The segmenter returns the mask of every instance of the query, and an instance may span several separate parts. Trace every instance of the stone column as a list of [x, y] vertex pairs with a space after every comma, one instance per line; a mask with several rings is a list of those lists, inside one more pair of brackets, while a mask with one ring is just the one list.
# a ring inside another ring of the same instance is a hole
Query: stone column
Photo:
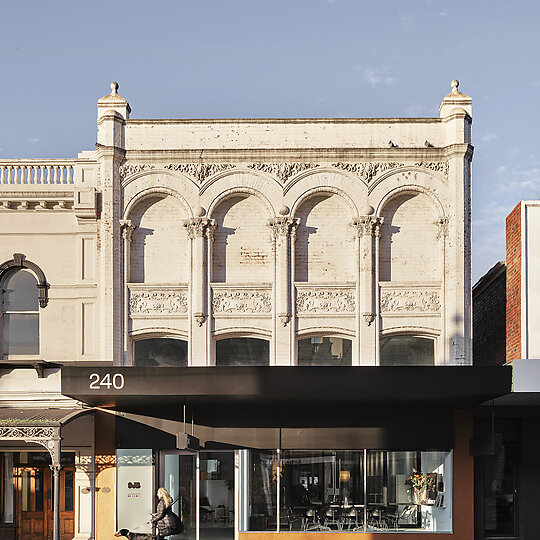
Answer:
[[275, 287], [274, 296], [275, 300], [274, 309], [274, 364], [279, 365], [291, 365], [294, 355], [295, 334], [294, 324], [290, 324], [294, 310], [291, 304], [291, 296], [292, 281], [290, 257], [290, 239], [294, 234], [299, 222], [297, 218], [296, 219], [283, 215], [269, 220], [268, 224], [271, 228], [275, 249]]
[[122, 365], [129, 365], [133, 363], [131, 356], [129, 338], [130, 323], [129, 314], [129, 294], [128, 283], [131, 281], [130, 276], [130, 250], [132, 238], [132, 234], [135, 227], [130, 220], [119, 220], [122, 238], [123, 258], [123, 270], [122, 274], [124, 278], [123, 289], [123, 322], [122, 326], [123, 330], [123, 348]]
[[[183, 222], [191, 242], [191, 258], [190, 305], [190, 338], [188, 348], [188, 364], [201, 366], [206, 365], [206, 358], [210, 358], [209, 340], [208, 336], [210, 331], [208, 323], [209, 311], [209, 293], [207, 243], [211, 242], [212, 234], [215, 227], [215, 220], [202, 217], [194, 217]], [[197, 213], [204, 214], [204, 210], [200, 209]]]
[[122, 362], [124, 341], [122, 335], [123, 328], [122, 323], [123, 316], [122, 293], [122, 271], [120, 226], [119, 222], [122, 216], [121, 197], [122, 188], [119, 170], [125, 158], [125, 121], [129, 118], [130, 108], [126, 100], [118, 94], [118, 83], [112, 83], [110, 94], [98, 100], [98, 130], [96, 152], [99, 174], [98, 188], [101, 193], [101, 211], [99, 223], [99, 279], [100, 325], [101, 333], [98, 338], [100, 345], [98, 359], [112, 361], [117, 365]]
[[357, 310], [359, 349], [359, 365], [376, 365], [378, 356], [378, 316], [379, 312], [378, 305], [378, 284], [376, 259], [377, 249], [377, 239], [382, 219], [368, 214], [355, 219], [351, 224], [358, 238], [359, 292], [359, 304]]

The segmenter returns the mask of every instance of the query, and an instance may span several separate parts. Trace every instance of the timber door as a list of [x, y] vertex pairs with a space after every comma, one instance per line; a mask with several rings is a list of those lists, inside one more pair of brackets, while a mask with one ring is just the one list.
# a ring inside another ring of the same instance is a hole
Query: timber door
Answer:
[[[14, 474], [16, 513], [16, 540], [51, 540], [53, 535], [53, 498], [52, 473], [49, 467], [15, 467]], [[74, 535], [74, 467], [67, 467], [61, 470], [60, 477], [60, 540], [71, 540]]]

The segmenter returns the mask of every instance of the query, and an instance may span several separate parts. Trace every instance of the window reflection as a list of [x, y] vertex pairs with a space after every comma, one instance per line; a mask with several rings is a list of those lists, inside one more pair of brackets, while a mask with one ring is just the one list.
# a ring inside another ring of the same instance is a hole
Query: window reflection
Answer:
[[134, 362], [135, 366], [150, 367], [182, 367], [187, 366], [187, 341], [177, 339], [165, 338], [154, 338], [134, 341]]
[[423, 365], [434, 365], [435, 353], [435, 341], [430, 338], [411, 336], [391, 336], [380, 339], [380, 366], [400, 366]]
[[260, 339], [239, 337], [219, 340], [216, 343], [216, 366], [264, 366], [269, 365], [269, 341]]
[[329, 337], [314, 337], [303, 339], [298, 341], [298, 365], [303, 366], [350, 366], [352, 362], [351, 357], [352, 344], [351, 340], [327, 336]]

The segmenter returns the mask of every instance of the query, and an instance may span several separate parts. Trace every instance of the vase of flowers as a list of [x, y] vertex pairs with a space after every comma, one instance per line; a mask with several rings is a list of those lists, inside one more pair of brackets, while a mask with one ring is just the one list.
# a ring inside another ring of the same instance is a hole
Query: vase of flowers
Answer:
[[427, 478], [420, 472], [414, 471], [407, 479], [405, 483], [409, 488], [415, 504], [422, 504], [427, 498]]

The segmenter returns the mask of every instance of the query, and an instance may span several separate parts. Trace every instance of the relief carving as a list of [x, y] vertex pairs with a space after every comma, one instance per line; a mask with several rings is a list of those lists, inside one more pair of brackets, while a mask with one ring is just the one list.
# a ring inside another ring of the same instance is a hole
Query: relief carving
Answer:
[[283, 183], [284, 183], [291, 177], [303, 171], [317, 167], [318, 165], [314, 163], [304, 163], [299, 162], [295, 163], [253, 163], [246, 166], [252, 169], [262, 171], [275, 176]]
[[214, 314], [261, 314], [270, 313], [272, 309], [272, 305], [270, 293], [265, 291], [247, 290], [213, 290], [212, 308]]
[[187, 174], [195, 178], [200, 184], [207, 178], [217, 173], [234, 167], [234, 165], [230, 163], [216, 163], [212, 164], [194, 163], [186, 164], [169, 164], [164, 167], [167, 169], [177, 171]]
[[381, 292], [381, 312], [386, 313], [401, 313], [405, 312], [409, 313], [440, 312], [441, 307], [440, 300], [440, 293], [436, 291], [406, 290], [390, 290]]
[[[333, 167], [356, 174], [364, 181], [368, 183], [379, 174], [390, 169], [407, 166], [407, 163], [391, 162], [371, 162], [349, 163], [338, 162], [332, 164]], [[412, 165], [443, 173], [446, 177], [448, 175], [449, 166], [447, 161], [440, 162], [417, 162]]]
[[328, 289], [319, 290], [298, 290], [296, 300], [296, 309], [298, 313], [311, 314], [323, 313], [326, 314], [344, 314], [353, 313], [356, 308], [355, 293], [352, 291]]
[[272, 234], [274, 238], [281, 236], [288, 236], [295, 233], [297, 227], [298, 227], [300, 220], [297, 218], [285, 217], [281, 216], [268, 220], [268, 224], [272, 231]]
[[440, 162], [419, 162], [415, 163], [416, 166], [423, 167], [444, 174], [444, 176], [448, 177], [449, 171], [449, 165], [447, 161], [442, 161]]
[[175, 315], [187, 313], [188, 308], [187, 297], [186, 293], [179, 291], [170, 290], [148, 291], [132, 290], [130, 293], [130, 300], [129, 305], [130, 311], [130, 315]]
[[188, 237], [192, 239], [199, 237], [205, 237], [211, 238], [214, 230], [216, 226], [216, 222], [212, 219], [198, 217], [185, 220], [183, 224], [187, 231]]
[[119, 167], [119, 173], [122, 178], [125, 178], [145, 170], [151, 170], [155, 168], [155, 166], [151, 164], [125, 164]]

